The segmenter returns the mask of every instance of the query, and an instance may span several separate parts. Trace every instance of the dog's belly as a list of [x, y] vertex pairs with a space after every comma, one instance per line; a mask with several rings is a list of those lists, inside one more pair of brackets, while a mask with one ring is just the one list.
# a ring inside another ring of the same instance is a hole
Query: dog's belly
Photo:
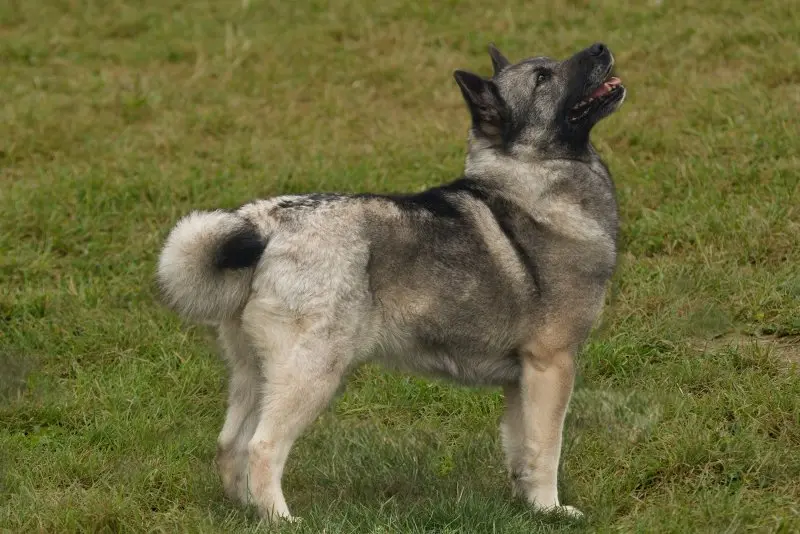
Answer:
[[520, 362], [518, 353], [508, 342], [501, 345], [487, 345], [486, 338], [479, 339], [475, 336], [459, 336], [457, 332], [452, 332], [448, 339], [434, 341], [426, 336], [398, 335], [399, 332], [408, 332], [408, 329], [397, 330], [389, 328], [381, 337], [381, 341], [373, 353], [373, 357], [385, 366], [403, 371], [425, 376], [448, 379], [464, 385], [477, 386], [494, 386], [514, 383], [518, 381], [520, 374]]
[[515, 353], [500, 355], [455, 354], [445, 350], [431, 351], [423, 350], [404, 357], [406, 364], [410, 364], [409, 371], [433, 377], [450, 379], [465, 385], [478, 386], [492, 386], [503, 385], [518, 382], [520, 371], [519, 360]]

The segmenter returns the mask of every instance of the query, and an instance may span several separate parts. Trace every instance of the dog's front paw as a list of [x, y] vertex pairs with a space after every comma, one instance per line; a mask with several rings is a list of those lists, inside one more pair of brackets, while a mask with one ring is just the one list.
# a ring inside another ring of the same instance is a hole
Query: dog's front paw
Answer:
[[580, 519], [584, 517], [584, 514], [578, 509], [572, 506], [567, 505], [564, 505], [556, 507], [557, 513], [563, 514], [572, 519]]
[[539, 510], [545, 513], [550, 514], [559, 515], [571, 519], [581, 519], [585, 516], [580, 510], [572, 506], [566, 505], [554, 505], [556, 506], [544, 507], [535, 507]]
[[[556, 490], [548, 491], [533, 491], [527, 493], [527, 500], [532, 507], [539, 513], [559, 515], [566, 518], [575, 519], [579, 519], [583, 517], [583, 513], [575, 507], [567, 505], [560, 505]], [[521, 491], [522, 487], [517, 489]]]
[[530, 501], [533, 507], [537, 512], [562, 516], [562, 517], [572, 519], [580, 519], [584, 517], [584, 514], [578, 509], [572, 506], [559, 504], [557, 500], [553, 503], [552, 499], [548, 505], [544, 505], [541, 500], [531, 499]]
[[273, 510], [268, 512], [262, 508], [256, 507], [261, 518], [270, 524], [276, 525], [288, 523], [289, 524], [298, 524], [302, 522], [302, 518], [290, 514], [288, 510], [278, 511]]

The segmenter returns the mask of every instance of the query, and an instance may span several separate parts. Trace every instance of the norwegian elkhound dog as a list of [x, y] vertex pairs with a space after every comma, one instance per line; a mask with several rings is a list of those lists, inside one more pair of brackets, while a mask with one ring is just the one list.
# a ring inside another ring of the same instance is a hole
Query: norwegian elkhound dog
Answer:
[[576, 508], [560, 504], [557, 493], [557, 475], [565, 414], [573, 387], [576, 354], [601, 309], [607, 284], [615, 267], [618, 220], [614, 188], [609, 172], [588, 140], [594, 124], [618, 109], [627, 94], [619, 79], [610, 75], [614, 61], [608, 48], [599, 42], [563, 61], [539, 57], [512, 64], [492, 45], [489, 50], [495, 73], [489, 78], [458, 70], [454, 74], [472, 117], [464, 177], [415, 195], [308, 194], [253, 201], [234, 211], [193, 212], [178, 222], [166, 240], [156, 274], [166, 303], [187, 318], [216, 326], [230, 373], [228, 411], [218, 442], [217, 464], [227, 495], [244, 503], [254, 503], [264, 518], [291, 518], [281, 487], [282, 472], [293, 442], [330, 402], [349, 370], [370, 359], [429, 376], [447, 377], [467, 385], [503, 386], [506, 405], [500, 429], [514, 490], [536, 508], [578, 515]]

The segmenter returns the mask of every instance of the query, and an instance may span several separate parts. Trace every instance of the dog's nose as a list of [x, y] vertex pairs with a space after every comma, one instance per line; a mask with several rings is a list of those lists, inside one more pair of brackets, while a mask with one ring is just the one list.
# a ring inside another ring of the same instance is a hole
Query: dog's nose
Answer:
[[608, 48], [602, 43], [595, 43], [590, 47], [589, 51], [591, 55], [595, 56], [599, 56], [607, 52]]

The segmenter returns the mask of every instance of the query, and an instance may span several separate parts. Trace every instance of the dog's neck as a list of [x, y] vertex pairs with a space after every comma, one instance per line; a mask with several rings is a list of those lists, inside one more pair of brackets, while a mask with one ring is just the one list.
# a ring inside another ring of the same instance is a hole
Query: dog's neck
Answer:
[[494, 144], [484, 138], [471, 136], [465, 163], [465, 176], [479, 181], [488, 182], [502, 189], [508, 189], [510, 193], [538, 196], [537, 191], [545, 191], [559, 178], [563, 179], [563, 174], [552, 171], [556, 169], [563, 170], [564, 166], [586, 165], [591, 167], [596, 155], [590, 146], [588, 155], [582, 158], [562, 157], [555, 157], [541, 153], [532, 148], [519, 146], [508, 149], [500, 145]]
[[580, 149], [553, 144], [543, 147], [530, 146], [523, 144], [517, 144], [507, 147], [500, 138], [489, 138], [478, 133], [473, 129], [470, 133], [468, 143], [468, 153], [466, 159], [465, 174], [477, 177], [490, 177], [494, 175], [505, 177], [516, 175], [521, 173], [530, 178], [537, 173], [537, 169], [550, 163], [560, 161], [567, 163], [592, 165], [599, 156], [589, 142]]
[[611, 187], [610, 177], [595, 151], [590, 147], [591, 154], [589, 160], [566, 158], [536, 158], [528, 159], [487, 143], [471, 139], [469, 152], [466, 159], [465, 177], [486, 184], [493, 190], [526, 211], [541, 223], [551, 227], [557, 232], [579, 241], [593, 241], [605, 243], [613, 251], [613, 233], [581, 208], [579, 196], [556, 193], [559, 183], [565, 180], [575, 180], [584, 174], [574, 166], [587, 167], [594, 176], [591, 180], [602, 187]]

